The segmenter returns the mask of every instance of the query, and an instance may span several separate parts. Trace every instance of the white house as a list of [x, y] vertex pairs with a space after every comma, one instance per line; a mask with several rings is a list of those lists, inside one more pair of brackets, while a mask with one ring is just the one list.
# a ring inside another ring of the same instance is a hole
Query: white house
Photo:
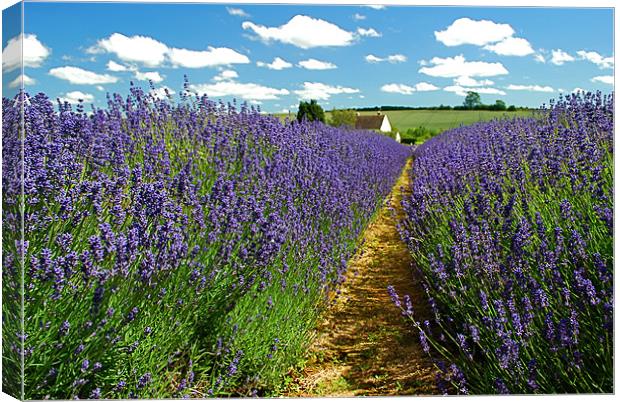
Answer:
[[[392, 129], [388, 116], [383, 114], [379, 112], [375, 115], [361, 115], [358, 111], [355, 127], [356, 129], [360, 129], [373, 130], [385, 133], [390, 133]], [[400, 135], [401, 134], [397, 133], [395, 139], [398, 142], [400, 142]]]

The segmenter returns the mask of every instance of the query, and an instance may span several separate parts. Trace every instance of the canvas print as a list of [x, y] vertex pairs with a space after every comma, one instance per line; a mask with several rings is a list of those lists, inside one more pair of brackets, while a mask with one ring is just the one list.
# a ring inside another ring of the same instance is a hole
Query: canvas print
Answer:
[[433, 6], [406, 5], [245, 4], [23, 1], [2, 11], [2, 392], [19, 399], [170, 399], [175, 398], [614, 393], [613, 199], [614, 175], [614, 8]]

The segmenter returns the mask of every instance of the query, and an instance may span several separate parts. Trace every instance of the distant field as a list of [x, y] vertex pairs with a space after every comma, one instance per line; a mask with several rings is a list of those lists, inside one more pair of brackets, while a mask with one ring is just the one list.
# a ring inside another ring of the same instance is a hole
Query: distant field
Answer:
[[[482, 121], [486, 121], [498, 118], [527, 117], [533, 115], [532, 111], [501, 112], [497, 111], [477, 111], [443, 110], [400, 110], [381, 112], [387, 114], [393, 127], [398, 128], [402, 134], [408, 129], [423, 126], [429, 129], [443, 131], [448, 129], [457, 127], [462, 124], [467, 125]], [[376, 112], [361, 112], [362, 115], [369, 115], [376, 114]], [[283, 119], [289, 115], [283, 114], [277, 114]], [[326, 111], [326, 118], [329, 119], [330, 113]], [[290, 117], [295, 118], [294, 113]]]
[[[443, 131], [448, 129], [457, 127], [462, 124], [467, 125], [482, 121], [486, 121], [498, 118], [524, 117], [533, 115], [531, 111], [502, 112], [492, 111], [430, 110], [404, 110], [402, 111], [387, 111], [382, 113], [387, 114], [393, 127], [397, 127], [401, 132], [405, 132], [410, 128], [414, 128], [423, 126], [429, 129]], [[369, 115], [376, 114], [376, 112], [361, 112], [362, 115]]]

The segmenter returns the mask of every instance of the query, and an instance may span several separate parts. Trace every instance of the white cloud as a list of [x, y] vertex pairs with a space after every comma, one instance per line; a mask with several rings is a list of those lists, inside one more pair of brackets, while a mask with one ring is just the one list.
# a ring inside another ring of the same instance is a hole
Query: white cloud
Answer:
[[238, 8], [226, 7], [227, 12], [231, 15], [235, 16], [244, 17], [249, 17], [251, 16], [242, 9]]
[[573, 93], [583, 92], [587, 92], [587, 91], [579, 87], [577, 87], [573, 89], [572, 92]]
[[71, 104], [78, 104], [81, 100], [85, 103], [89, 103], [93, 102], [94, 98], [92, 94], [85, 93], [78, 91], [73, 91], [67, 93], [59, 98], [61, 102], [67, 102]]
[[575, 58], [569, 54], [560, 49], [554, 49], [556, 50], [552, 50], [552, 52], [551, 63], [559, 66], [564, 64], [566, 62], [571, 62], [575, 60]]
[[105, 91], [105, 88], [103, 86], [99, 85], [97, 85], [96, 88], [97, 89], [100, 91]]
[[288, 95], [289, 91], [285, 89], [270, 88], [259, 84], [251, 83], [241, 83], [233, 81], [222, 81], [212, 84], [204, 84], [190, 85], [191, 90], [200, 94], [205, 94], [212, 98], [216, 97], [229, 96], [237, 97], [248, 101], [269, 100], [279, 99], [280, 95]]
[[372, 28], [365, 29], [363, 28], [358, 28], [357, 31], [358, 35], [362, 36], [363, 37], [381, 37], [381, 34], [374, 29]]
[[509, 74], [507, 70], [501, 63], [497, 62], [492, 63], [479, 61], [468, 62], [462, 54], [454, 57], [441, 58], [437, 57], [432, 58], [426, 65], [418, 70], [419, 72], [430, 76], [452, 78], [465, 76], [468, 77], [485, 77]]
[[534, 60], [540, 63], [545, 63], [546, 61], [544, 55], [540, 53], [538, 53], [534, 55]]
[[149, 81], [149, 80], [155, 83], [163, 82], [164, 78], [160, 75], [160, 73], [156, 71], [148, 72], [144, 72], [136, 71], [134, 75], [137, 80], [145, 81]]
[[357, 21], [365, 20], [366, 18], [366, 16], [358, 13], [356, 13], [353, 15], [353, 19]]
[[311, 59], [304, 60], [299, 62], [298, 65], [300, 67], [311, 70], [322, 70], [335, 69], [338, 67], [334, 64], [329, 62], [326, 62], [311, 58]]
[[412, 87], [404, 84], [399, 84], [395, 83], [383, 85], [381, 88], [381, 91], [391, 93], [398, 93], [408, 95], [412, 94], [414, 92], [422, 92], [438, 90], [439, 88], [432, 84], [425, 82], [421, 82], [416, 84]]
[[149, 92], [154, 98], [159, 99], [167, 99], [166, 90], [169, 95], [171, 95], [175, 94], [175, 91], [166, 86], [165, 86], [157, 88], [153, 89], [152, 88]]
[[324, 20], [318, 19], [303, 15], [296, 15], [285, 24], [278, 27], [269, 27], [255, 24], [249, 21], [243, 22], [242, 29], [253, 31], [262, 40], [266, 42], [275, 41], [293, 45], [305, 49], [327, 46], [347, 46], [352, 44], [355, 38], [352, 33], [342, 29], [336, 25]]
[[370, 54], [365, 57], [366, 61], [370, 63], [375, 63], [387, 61], [387, 62], [394, 63], [406, 62], [407, 61], [407, 57], [401, 54], [398, 54], [390, 55], [384, 58], [378, 57], [374, 55]]
[[30, 34], [21, 34], [8, 40], [6, 47], [2, 50], [2, 70], [8, 72], [20, 68], [22, 61], [22, 45], [23, 47], [23, 63], [24, 67], [31, 67], [33, 68], [40, 67], [44, 61], [52, 51], [38, 40], [36, 35]]
[[55, 77], [68, 81], [73, 84], [82, 84], [91, 85], [113, 83], [117, 82], [119, 78], [106, 74], [100, 74], [77, 67], [69, 66], [52, 68], [49, 72], [49, 74]]
[[149, 37], [138, 35], [128, 37], [119, 33], [114, 33], [108, 38], [99, 40], [96, 45], [87, 49], [87, 53], [114, 53], [120, 59], [126, 62], [133, 62], [140, 63], [148, 67], [156, 67], [162, 64], [165, 60], [166, 53], [168, 52], [168, 47], [163, 43]]
[[259, 61], [256, 63], [258, 67], [265, 67], [269, 69], [276, 70], [281, 70], [292, 67], [294, 65], [290, 63], [279, 57], [275, 57], [273, 61], [270, 63]]
[[500, 89], [489, 87], [464, 87], [457, 85], [452, 86], [444, 87], [444, 91], [452, 92], [460, 96], [466, 96], [468, 91], [476, 92], [482, 94], [489, 94], [506, 95], [506, 93]]
[[334, 86], [327, 84], [315, 82], [304, 82], [302, 89], [296, 90], [293, 92], [298, 95], [300, 99], [328, 100], [332, 95], [360, 93], [358, 89], [339, 86]]
[[612, 85], [614, 84], [614, 76], [612, 75], [608, 75], [604, 76], [597, 76], [592, 78], [591, 81], [596, 83], [597, 82]]
[[29, 77], [26, 75], [19, 75], [18, 77], [9, 83], [9, 88], [16, 88], [21, 87], [23, 80], [23, 85], [26, 86], [30, 85], [34, 85], [36, 82], [33, 78]]
[[549, 86], [531, 85], [520, 85], [510, 84], [505, 88], [509, 90], [520, 91], [545, 92], [554, 92], [553, 88]]
[[384, 85], [381, 87], [381, 91], [389, 93], [397, 93], [402, 94], [409, 95], [415, 92], [415, 88], [412, 87], [404, 84], [400, 84], [392, 83], [393, 84], [388, 84]]
[[499, 42], [492, 44], [485, 45], [484, 49], [491, 51], [499, 55], [508, 56], [524, 56], [529, 55], [534, 53], [534, 51], [530, 44], [526, 39], [513, 37], [508, 37]]
[[219, 81], [234, 80], [232, 79], [238, 78], [238, 74], [236, 71], [232, 70], [223, 70], [217, 75], [212, 79], [215, 81]]
[[493, 81], [486, 79], [480, 80], [476, 80], [470, 77], [465, 76], [461, 76], [454, 79], [454, 84], [459, 86], [470, 87], [480, 87], [493, 85], [494, 83]]
[[467, 18], [460, 18], [455, 21], [443, 31], [434, 31], [435, 38], [447, 46], [457, 46], [467, 44], [481, 46], [492, 43], [501, 41], [512, 36], [514, 32], [513, 28], [507, 24], [498, 24], [492, 21], [486, 20], [474, 20]]
[[417, 83], [414, 87], [416, 90], [417, 91], [422, 92], [438, 90], [439, 88], [436, 86], [432, 84], [425, 82], [419, 82], [421, 83]]
[[614, 68], [614, 57], [604, 57], [597, 52], [591, 51], [579, 50], [581, 51], [577, 51], [577, 55], [583, 60], [586, 60], [591, 62], [603, 69], [610, 68]]
[[380, 10], [385, 9], [385, 6], [383, 5], [364, 5], [364, 7], [373, 8], [371, 9]]
[[219, 48], [210, 47], [205, 51], [197, 51], [185, 49], [175, 48], [170, 49], [168, 55], [173, 65], [188, 68], [198, 68], [237, 64], [246, 64], [250, 62], [248, 57], [229, 48], [223, 47]]
[[107, 68], [109, 71], [118, 72], [130, 71], [130, 68], [124, 65], [118, 63], [112, 60], [110, 60], [107, 64]]

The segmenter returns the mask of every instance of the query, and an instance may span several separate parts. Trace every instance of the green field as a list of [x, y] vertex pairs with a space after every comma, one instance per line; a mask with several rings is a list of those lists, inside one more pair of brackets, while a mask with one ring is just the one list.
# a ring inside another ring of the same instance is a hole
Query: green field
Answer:
[[[532, 115], [532, 111], [524, 111], [508, 112], [492, 111], [438, 110], [401, 110], [381, 112], [388, 115], [392, 127], [396, 127], [402, 133], [407, 131], [407, 129], [422, 126], [432, 130], [442, 131], [460, 126], [461, 124], [466, 125], [481, 121], [486, 121], [498, 118], [502, 118], [523, 117]], [[371, 115], [377, 112], [361, 112], [362, 115]]]
[[[521, 110], [513, 112], [500, 111], [472, 110], [399, 110], [381, 112], [388, 115], [391, 125], [399, 130], [403, 135], [409, 128], [413, 129], [422, 126], [432, 130], [444, 131], [448, 129], [457, 127], [462, 124], [467, 125], [482, 121], [486, 121], [498, 118], [507, 118], [532, 116], [533, 111], [527, 110]], [[278, 114], [277, 116], [283, 119], [289, 116], [287, 114]], [[362, 115], [371, 115], [377, 112], [361, 112]], [[326, 111], [326, 118], [329, 122], [331, 112]], [[295, 118], [294, 112], [290, 117]]]

